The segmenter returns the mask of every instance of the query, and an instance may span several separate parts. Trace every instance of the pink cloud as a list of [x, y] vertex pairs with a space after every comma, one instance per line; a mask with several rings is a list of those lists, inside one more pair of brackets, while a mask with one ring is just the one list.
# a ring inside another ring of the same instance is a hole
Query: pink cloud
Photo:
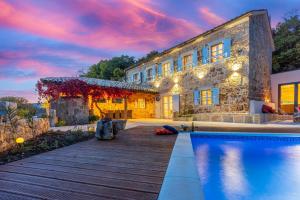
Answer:
[[35, 60], [25, 59], [27, 60], [21, 60], [14, 63], [15, 67], [9, 68], [5, 67], [1, 67], [0, 70], [0, 80], [13, 80], [18, 83], [21, 83], [25, 81], [34, 80], [34, 81], [40, 78], [40, 77], [57, 76], [76, 76], [79, 69], [77, 68], [68, 68], [57, 66], [50, 65], [47, 63]]
[[41, 62], [36, 60], [22, 60], [16, 65], [18, 66], [17, 69], [25, 71], [32, 71], [35, 75], [36, 73], [36, 77], [31, 77], [34, 78], [50, 76], [74, 76], [76, 72], [76, 69], [68, 69], [57, 66], [52, 66], [46, 63]]
[[[0, 26], [13, 28], [41, 36], [79, 45], [84, 46], [114, 50], [130, 49], [135, 50], [148, 51], [154, 48], [166, 47], [173, 39], [185, 39], [193, 35], [197, 34], [202, 30], [195, 24], [183, 19], [167, 16], [161, 12], [148, 0], [136, 1], [138, 0], [115, 0], [113, 4], [110, 0], [102, 1], [89, 1], [76, 0], [68, 2], [66, 0], [63, 5], [69, 14], [67, 14], [43, 7], [38, 7], [29, 3], [19, 2], [17, 5], [2, 1], [0, 3], [2, 10], [0, 14]], [[86, 23], [79, 20], [86, 17], [93, 18]], [[95, 24], [87, 26], [92, 20]]]
[[198, 11], [200, 15], [205, 21], [211, 25], [212, 25], [216, 26], [221, 24], [225, 22], [226, 20], [210, 10], [209, 8], [205, 7], [200, 7], [198, 10]]

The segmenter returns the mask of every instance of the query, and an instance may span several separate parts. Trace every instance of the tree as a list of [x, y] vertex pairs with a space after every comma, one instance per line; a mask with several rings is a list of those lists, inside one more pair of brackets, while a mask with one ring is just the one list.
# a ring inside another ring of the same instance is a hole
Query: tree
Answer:
[[148, 62], [149, 61], [158, 55], [160, 53], [157, 51], [153, 51], [149, 52], [146, 56], [140, 58], [137, 62], [137, 63]]
[[112, 80], [117, 80], [119, 81], [123, 79], [125, 74], [124, 69], [131, 66], [135, 63], [135, 58], [133, 57], [123, 55], [119, 57], [113, 57], [112, 59], [106, 60], [102, 60], [96, 64], [90, 66], [87, 72], [80, 75], [82, 77], [94, 78]]
[[0, 101], [5, 101], [17, 103], [17, 106], [19, 106], [23, 104], [27, 104], [28, 102], [28, 100], [22, 97], [7, 96], [5, 97], [0, 97]]
[[146, 56], [142, 57], [136, 61], [134, 57], [132, 56], [123, 55], [118, 57], [114, 57], [110, 59], [100, 61], [96, 64], [91, 65], [86, 73], [82, 72], [79, 72], [79, 73], [81, 77], [96, 78], [100, 79], [113, 80], [120, 81], [124, 80], [125, 72], [124, 70], [129, 67], [134, 65], [138, 65], [140, 63], [149, 61], [159, 54], [159, 52], [157, 51], [150, 51]]
[[273, 73], [276, 73], [289, 70], [300, 69], [300, 22], [299, 15], [294, 14], [284, 18], [284, 22], [280, 22], [273, 31], [273, 35], [275, 47], [275, 51], [273, 53]]

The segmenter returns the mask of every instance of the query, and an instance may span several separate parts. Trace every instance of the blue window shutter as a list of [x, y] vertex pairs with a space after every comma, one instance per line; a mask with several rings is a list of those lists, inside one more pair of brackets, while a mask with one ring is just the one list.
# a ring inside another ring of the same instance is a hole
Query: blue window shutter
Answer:
[[182, 57], [180, 54], [178, 58], [177, 71], [182, 71]]
[[173, 59], [170, 59], [170, 73], [173, 74], [174, 72], [174, 63]]
[[219, 95], [220, 91], [219, 93], [219, 88], [212, 88], [212, 101], [214, 105], [219, 105]]
[[199, 103], [200, 94], [199, 90], [194, 90], [194, 105], [199, 105], [200, 101]]
[[196, 48], [193, 52], [192, 59], [193, 57], [193, 67], [196, 67], [198, 64], [198, 59], [197, 50]]
[[162, 67], [161, 63], [159, 64], [158, 65], [157, 72], [158, 76], [162, 76]]
[[156, 76], [155, 64], [154, 66], [153, 64], [152, 71], [152, 77], [155, 78]]
[[144, 82], [143, 81], [143, 72], [140, 72], [140, 83]]
[[130, 78], [131, 78], [131, 82], [134, 82], [134, 74], [132, 74]]
[[231, 38], [227, 38], [223, 40], [224, 48], [224, 56], [225, 58], [230, 57], [231, 47]]
[[143, 82], [147, 82], [147, 73], [145, 69], [143, 72]]
[[202, 50], [202, 64], [206, 64], [209, 63], [209, 48], [207, 45], [203, 47]]

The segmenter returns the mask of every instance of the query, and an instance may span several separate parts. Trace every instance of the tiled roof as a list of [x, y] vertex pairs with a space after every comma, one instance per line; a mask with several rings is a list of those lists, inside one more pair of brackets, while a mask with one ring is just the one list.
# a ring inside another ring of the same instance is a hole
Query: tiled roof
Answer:
[[157, 90], [153, 86], [145, 84], [140, 84], [130, 83], [118, 81], [106, 80], [93, 78], [77, 77], [47, 77], [45, 78], [41, 78], [41, 81], [44, 82], [63, 82], [69, 80], [73, 80], [75, 79], [83, 81], [91, 85], [96, 85], [104, 87], [110, 87], [124, 89], [133, 91], [137, 91], [153, 93], [157, 93]]

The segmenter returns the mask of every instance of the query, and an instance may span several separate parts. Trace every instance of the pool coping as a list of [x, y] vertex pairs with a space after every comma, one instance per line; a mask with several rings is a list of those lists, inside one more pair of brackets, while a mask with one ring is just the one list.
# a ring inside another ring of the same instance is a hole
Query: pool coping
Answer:
[[200, 135], [227, 135], [249, 136], [253, 136], [286, 137], [300, 137], [300, 133], [270, 133], [248, 132], [218, 132], [200, 131], [195, 132], [180, 132], [177, 137], [175, 144], [173, 148], [166, 173], [163, 182], [159, 195], [158, 200], [182, 200], [191, 199], [204, 200], [204, 195], [201, 186], [200, 178], [197, 170], [196, 161], [193, 149], [191, 138], [191, 134]]

